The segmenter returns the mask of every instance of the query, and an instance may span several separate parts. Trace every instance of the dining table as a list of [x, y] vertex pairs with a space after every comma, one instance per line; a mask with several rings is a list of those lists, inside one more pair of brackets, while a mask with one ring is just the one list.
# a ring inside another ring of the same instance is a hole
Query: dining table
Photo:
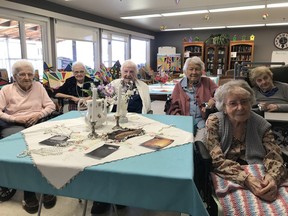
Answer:
[[[161, 149], [144, 154], [137, 155], [101, 164], [87, 167], [81, 172], [60, 188], [54, 187], [37, 168], [29, 155], [25, 157], [19, 157], [27, 148], [27, 143], [21, 131], [10, 136], [0, 140], [0, 185], [3, 187], [13, 188], [21, 190], [33, 191], [42, 194], [50, 194], [88, 200], [94, 200], [158, 211], [177, 212], [192, 215], [208, 215], [207, 211], [194, 183], [193, 148], [192, 142], [185, 143], [175, 146]], [[193, 134], [193, 120], [191, 116], [178, 116], [147, 114], [142, 114], [143, 117], [162, 123]], [[69, 121], [82, 116], [78, 111], [70, 111], [49, 121], [65, 120]], [[57, 174], [57, 167], [53, 167], [53, 171]], [[61, 170], [66, 169], [65, 163]], [[47, 168], [51, 168], [49, 163]]]

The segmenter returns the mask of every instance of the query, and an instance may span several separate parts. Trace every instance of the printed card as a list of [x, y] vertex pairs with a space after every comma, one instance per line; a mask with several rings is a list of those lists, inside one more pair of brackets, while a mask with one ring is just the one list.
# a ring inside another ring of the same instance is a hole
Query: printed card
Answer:
[[68, 136], [60, 135], [57, 135], [53, 136], [38, 143], [51, 146], [58, 146], [56, 145], [62, 146], [66, 144], [66, 140], [67, 141], [69, 137]]
[[99, 159], [105, 158], [107, 156], [118, 150], [119, 146], [113, 145], [105, 144], [93, 150], [92, 151], [87, 153], [86, 155], [92, 157]]
[[143, 146], [157, 150], [161, 149], [169, 145], [174, 142], [174, 140], [158, 136], [155, 136], [154, 138], [147, 141], [141, 144], [141, 146]]

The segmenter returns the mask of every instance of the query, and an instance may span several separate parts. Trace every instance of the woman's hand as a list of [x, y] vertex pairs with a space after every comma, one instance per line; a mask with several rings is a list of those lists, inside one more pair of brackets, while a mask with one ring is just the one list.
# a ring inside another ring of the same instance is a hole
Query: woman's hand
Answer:
[[42, 117], [40, 113], [34, 113], [34, 114], [28, 117], [26, 122], [25, 125], [27, 127], [29, 127], [37, 123], [40, 118], [41, 120], [41, 116]]
[[268, 174], [266, 174], [262, 181], [254, 176], [250, 175], [246, 178], [245, 183], [245, 184], [250, 191], [257, 196], [262, 199], [266, 201], [270, 202], [274, 201], [277, 197], [278, 192], [278, 188], [275, 180]]
[[277, 104], [270, 104], [266, 106], [266, 110], [270, 112], [275, 111], [277, 111], [279, 108]]
[[15, 120], [15, 122], [21, 124], [25, 125], [25, 127], [29, 127], [37, 123], [40, 118], [41, 120], [41, 116], [42, 117], [40, 113], [35, 113], [29, 116], [16, 117]]
[[249, 174], [245, 181], [245, 185], [253, 194], [257, 195], [262, 188], [263, 188], [262, 185], [262, 181], [254, 176], [250, 174], [250, 176]]
[[79, 98], [74, 96], [70, 96], [72, 97], [68, 98], [76, 103], [79, 103], [77, 102], [81, 99]]
[[270, 202], [274, 201], [277, 197], [278, 193], [278, 188], [276, 182], [273, 177], [269, 174], [266, 174], [263, 179], [262, 182], [262, 190], [259, 191], [259, 197], [262, 199]]

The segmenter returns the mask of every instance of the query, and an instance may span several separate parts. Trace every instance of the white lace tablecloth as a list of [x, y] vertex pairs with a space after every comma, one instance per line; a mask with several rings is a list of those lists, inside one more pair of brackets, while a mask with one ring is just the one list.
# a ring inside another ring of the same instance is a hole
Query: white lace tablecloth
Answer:
[[[174, 140], [174, 142], [165, 148], [169, 148], [194, 141], [192, 133], [187, 132], [177, 128], [172, 125], [166, 125], [138, 114], [128, 113], [129, 122], [120, 125], [123, 127], [134, 129], [142, 128], [146, 134], [131, 138], [119, 143], [114, 143], [110, 140], [105, 140], [101, 138], [93, 139], [88, 138], [89, 131], [83, 117], [71, 119], [45, 122], [26, 129], [22, 131], [27, 145], [28, 152], [37, 168], [50, 184], [59, 189], [63, 187], [72, 180], [78, 174], [87, 167], [105, 163], [155, 151], [155, 150], [142, 146], [139, 144], [151, 139], [157, 135]], [[92, 158], [85, 154], [107, 143], [119, 146], [118, 150], [104, 158], [100, 159]], [[71, 137], [68, 141], [69, 145], [65, 147], [57, 147], [42, 145], [38, 143], [54, 135], [67, 135]], [[108, 115], [107, 122], [95, 130], [100, 135], [113, 131], [112, 128], [115, 124], [114, 115]]]

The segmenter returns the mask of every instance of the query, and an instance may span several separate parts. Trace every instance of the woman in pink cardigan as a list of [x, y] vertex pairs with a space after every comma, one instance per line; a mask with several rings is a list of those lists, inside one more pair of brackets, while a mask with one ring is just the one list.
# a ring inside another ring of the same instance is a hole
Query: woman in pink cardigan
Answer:
[[[12, 71], [15, 82], [3, 87], [0, 92], [0, 118], [1, 136], [5, 137], [18, 132], [37, 123], [41, 119], [51, 114], [55, 109], [55, 104], [49, 97], [45, 89], [42, 84], [33, 80], [34, 76], [34, 67], [28, 60], [19, 60], [14, 63], [12, 67]], [[38, 212], [39, 202], [34, 192], [24, 191], [23, 208], [30, 214]], [[43, 198], [43, 204], [45, 208], [52, 208], [56, 203], [56, 197], [52, 195], [47, 195], [45, 194]]]
[[171, 105], [168, 111], [168, 114], [173, 115], [180, 115], [193, 116], [194, 123], [194, 127], [195, 141], [199, 140], [203, 140], [204, 134], [205, 121], [206, 113], [206, 108], [214, 108], [215, 102], [213, 98], [215, 91], [218, 87], [210, 78], [201, 76], [205, 69], [205, 66], [202, 60], [199, 57], [195, 56], [187, 59], [184, 65], [183, 70], [185, 76], [176, 84], [171, 96]]

